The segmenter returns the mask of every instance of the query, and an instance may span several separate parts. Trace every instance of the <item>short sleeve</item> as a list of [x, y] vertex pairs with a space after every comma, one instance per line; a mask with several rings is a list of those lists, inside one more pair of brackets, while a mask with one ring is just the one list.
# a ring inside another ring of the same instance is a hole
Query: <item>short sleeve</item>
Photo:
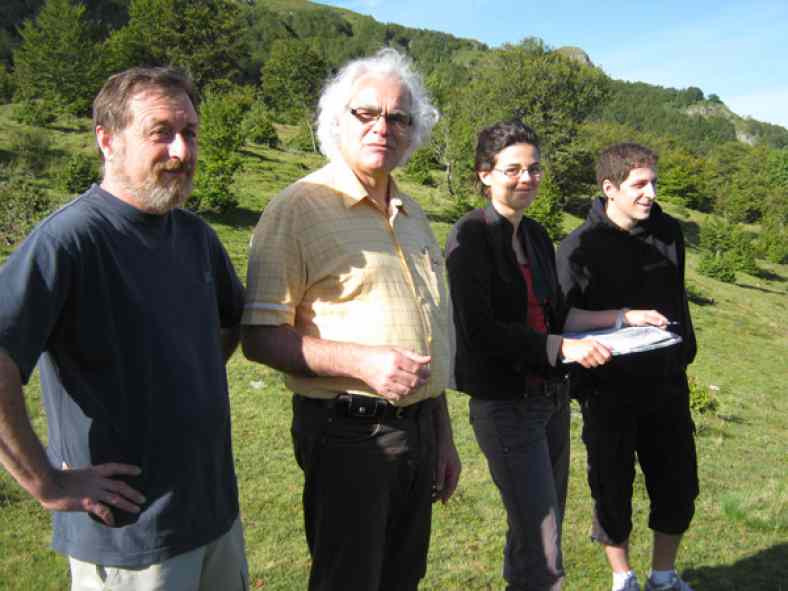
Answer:
[[231, 328], [239, 325], [243, 309], [244, 290], [239, 278], [226, 250], [213, 230], [208, 226], [209, 237], [211, 248], [211, 263], [216, 284], [218, 309], [221, 328]]
[[14, 360], [20, 372], [23, 383], [27, 383], [41, 353], [46, 349], [49, 340], [58, 323], [67, 299], [75, 268], [74, 257], [54, 238], [38, 227], [20, 246], [0, 268], [0, 288], [2, 292], [0, 299], [0, 347]]
[[300, 236], [301, 227], [297, 195], [289, 192], [280, 195], [271, 202], [262, 215], [252, 237], [247, 275], [247, 286], [242, 325], [271, 325], [294, 324], [297, 308], [306, 290], [307, 275]]

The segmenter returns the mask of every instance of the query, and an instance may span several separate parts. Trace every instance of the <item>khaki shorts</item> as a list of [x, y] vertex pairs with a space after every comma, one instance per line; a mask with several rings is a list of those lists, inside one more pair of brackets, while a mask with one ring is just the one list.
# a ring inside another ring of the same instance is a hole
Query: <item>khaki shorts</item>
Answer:
[[143, 568], [128, 568], [106, 567], [69, 558], [72, 581], [71, 591], [216, 591], [245, 591], [249, 588], [248, 573], [242, 527], [238, 517], [231, 529], [215, 541], [191, 551]]

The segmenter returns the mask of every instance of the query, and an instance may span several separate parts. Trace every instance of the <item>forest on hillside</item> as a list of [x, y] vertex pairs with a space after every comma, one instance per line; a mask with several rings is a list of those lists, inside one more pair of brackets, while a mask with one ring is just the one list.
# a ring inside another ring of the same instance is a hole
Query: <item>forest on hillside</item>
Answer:
[[[653, 146], [660, 154], [660, 198], [717, 216], [701, 232], [705, 271], [729, 278], [731, 270], [754, 270], [758, 257], [781, 263], [788, 260], [788, 129], [734, 116], [715, 95], [705, 96], [701, 88], [674, 89], [610, 79], [603, 70], [553, 50], [535, 36], [497, 48], [447, 34], [381, 23], [363, 15], [298, 0], [5, 0], [0, 11], [0, 104], [11, 103], [14, 120], [44, 130], [61, 116], [89, 116], [91, 101], [108, 74], [135, 65], [173, 64], [189, 72], [202, 94], [201, 162], [193, 208], [222, 210], [233, 206], [232, 180], [241, 163], [236, 154], [246, 140], [276, 146], [279, 142], [274, 124], [297, 127], [292, 147], [315, 151], [313, 120], [316, 101], [324, 81], [347, 60], [389, 45], [410, 55], [423, 75], [442, 116], [429, 145], [415, 153], [405, 172], [424, 184], [444, 183], [459, 213], [476, 203], [472, 171], [473, 142], [479, 128], [501, 118], [520, 117], [540, 133], [548, 173], [534, 214], [558, 238], [562, 210], [582, 214], [595, 190], [592, 167], [595, 152], [613, 141], [633, 140]], [[30, 188], [29, 172], [19, 165], [18, 150], [0, 146], [0, 201], [4, 201], [0, 230], [8, 244], [27, 226], [8, 217], [33, 219], [47, 209], [45, 203], [31, 213], [23, 197]], [[72, 157], [67, 163], [79, 181], [89, 175], [90, 164]], [[17, 149], [34, 151], [20, 139]]]

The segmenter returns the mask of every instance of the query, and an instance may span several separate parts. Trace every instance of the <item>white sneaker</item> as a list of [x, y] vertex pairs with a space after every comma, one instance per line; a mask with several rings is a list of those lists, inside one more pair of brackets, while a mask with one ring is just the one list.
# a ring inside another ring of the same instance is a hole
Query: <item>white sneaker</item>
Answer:
[[653, 583], [650, 578], [647, 580], [644, 591], [693, 591], [693, 589], [675, 573], [673, 573], [670, 582], [666, 584], [658, 586]]
[[634, 574], [627, 579], [623, 587], [616, 589], [614, 587], [612, 591], [642, 591], [636, 576]]

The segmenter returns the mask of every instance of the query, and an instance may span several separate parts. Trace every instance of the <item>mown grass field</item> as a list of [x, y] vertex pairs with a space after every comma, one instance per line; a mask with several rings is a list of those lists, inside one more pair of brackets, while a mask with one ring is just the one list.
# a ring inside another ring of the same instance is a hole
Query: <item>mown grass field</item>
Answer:
[[[690, 243], [688, 280], [693, 296], [692, 311], [701, 350], [689, 373], [704, 387], [713, 386], [720, 407], [712, 414], [697, 415], [701, 489], [694, 524], [685, 539], [677, 566], [696, 591], [782, 591], [788, 588], [788, 461], [788, 267], [759, 263], [763, 270], [758, 276], [740, 275], [732, 286], [696, 274], [695, 241], [704, 215], [679, 211]], [[292, 455], [289, 432], [290, 398], [276, 372], [247, 361], [238, 353], [229, 364], [235, 454], [253, 588], [282, 591], [305, 589], [309, 560], [303, 534], [300, 501], [302, 478]], [[451, 392], [449, 399], [456, 440], [464, 465], [459, 490], [448, 506], [436, 506], [428, 575], [420, 588], [427, 590], [493, 590], [505, 587], [499, 571], [506, 516], [468, 423], [466, 396]], [[67, 560], [49, 550], [49, 516], [0, 470], [0, 590], [64, 590], [68, 588]], [[222, 238], [240, 274], [245, 277], [247, 241], [261, 211], [274, 193], [322, 163], [320, 156], [246, 146], [244, 172], [237, 182], [242, 204], [234, 213], [206, 217]], [[585, 478], [585, 452], [579, 437], [581, 422], [576, 406], [572, 418], [572, 467], [564, 539], [568, 591], [608, 590], [609, 577], [602, 554], [587, 538], [591, 505]], [[88, 123], [71, 121], [49, 131], [56, 151], [53, 161], [38, 175], [40, 184], [62, 199], [52, 183], [60, 158], [74, 150], [92, 150]], [[650, 535], [646, 527], [648, 505], [641, 475], [637, 478], [634, 503], [636, 528], [632, 540], [632, 559], [637, 570], [645, 574], [649, 563]], [[401, 183], [436, 219], [444, 219], [450, 204], [443, 189], [412, 185], [404, 176]], [[12, 162], [11, 137], [21, 129], [7, 118], [8, 106], [0, 107], [0, 159]], [[36, 429], [45, 437], [45, 423], [35, 378], [25, 392]], [[433, 228], [443, 243], [450, 224], [436, 221]], [[567, 229], [579, 221], [566, 217]]]

